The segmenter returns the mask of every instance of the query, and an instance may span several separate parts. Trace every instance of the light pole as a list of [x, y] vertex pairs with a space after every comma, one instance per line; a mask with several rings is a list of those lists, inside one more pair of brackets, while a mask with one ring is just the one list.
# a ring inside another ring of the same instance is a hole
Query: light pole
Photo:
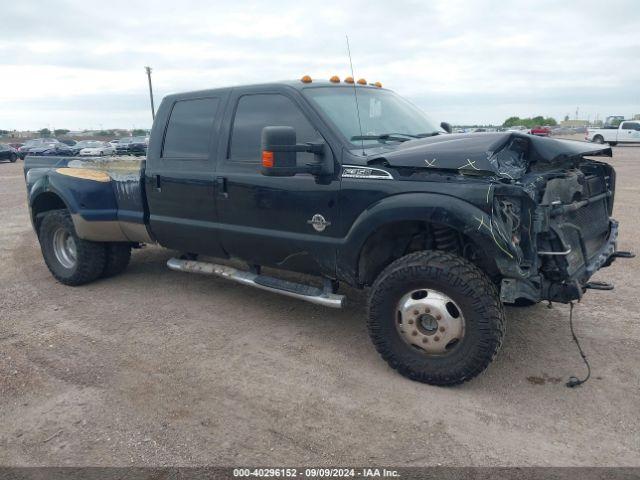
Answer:
[[151, 71], [152, 71], [151, 67], [145, 65], [145, 69], [148, 77], [149, 91], [152, 116], [152, 120], [156, 119], [155, 118], [155, 114], [154, 103], [152, 87], [151, 76]]

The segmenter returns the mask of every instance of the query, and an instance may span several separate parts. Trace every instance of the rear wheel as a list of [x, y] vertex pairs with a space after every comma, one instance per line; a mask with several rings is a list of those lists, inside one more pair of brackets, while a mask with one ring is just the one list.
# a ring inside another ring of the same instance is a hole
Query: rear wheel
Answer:
[[611, 147], [616, 146], [617, 144], [617, 142], [608, 142]]
[[594, 143], [603, 144], [604, 142], [604, 138], [600, 135], [596, 135], [595, 137], [594, 135], [593, 141]]
[[15, 153], [12, 153], [9, 158], [9, 159], [11, 163], [15, 163], [17, 161], [18, 157]]
[[496, 288], [486, 275], [473, 264], [452, 254], [439, 251], [422, 251], [405, 256], [390, 264], [380, 275], [373, 285], [369, 302], [369, 332], [376, 349], [392, 368], [410, 379], [434, 385], [455, 385], [471, 379], [486, 369], [497, 353], [503, 341], [505, 329], [505, 315]]
[[106, 245], [106, 257], [105, 266], [101, 277], [107, 278], [122, 273], [127, 267], [130, 261], [131, 253], [131, 246], [127, 243], [110, 243]]
[[67, 210], [54, 210], [46, 213], [40, 224], [39, 233], [39, 239], [45, 263], [55, 278], [61, 283], [72, 286], [86, 284], [100, 277], [105, 267], [106, 252], [104, 244], [81, 239], [77, 235], [70, 215]]

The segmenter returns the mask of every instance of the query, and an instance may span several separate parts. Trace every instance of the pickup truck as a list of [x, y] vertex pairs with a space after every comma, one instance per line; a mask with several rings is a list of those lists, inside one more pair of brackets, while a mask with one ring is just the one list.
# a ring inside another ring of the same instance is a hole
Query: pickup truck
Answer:
[[[538, 137], [516, 132], [449, 134], [449, 124], [436, 125], [417, 108], [392, 91], [364, 81], [316, 81], [304, 76], [300, 81], [222, 88], [165, 96], [154, 121], [146, 157], [75, 158], [27, 157], [24, 166], [31, 217], [46, 264], [54, 277], [65, 285], [79, 285], [122, 272], [129, 262], [132, 247], [155, 243], [182, 253], [167, 262], [170, 270], [215, 275], [247, 285], [333, 308], [342, 308], [346, 297], [338, 292], [340, 282], [368, 292], [368, 331], [376, 349], [392, 368], [411, 379], [435, 385], [453, 385], [469, 380], [485, 370], [500, 349], [506, 331], [503, 303], [529, 305], [544, 300], [564, 303], [579, 299], [590, 286], [589, 277], [621, 255], [616, 250], [618, 223], [611, 218], [616, 176], [610, 164], [585, 157], [612, 155], [611, 148], [582, 142]], [[283, 279], [279, 269], [312, 275], [306, 284]], [[241, 260], [246, 268], [228, 266], [224, 259]]]
[[628, 120], [620, 123], [618, 128], [588, 128], [586, 133], [585, 140], [601, 144], [607, 143], [613, 147], [619, 143], [640, 143], [640, 121], [632, 121]]

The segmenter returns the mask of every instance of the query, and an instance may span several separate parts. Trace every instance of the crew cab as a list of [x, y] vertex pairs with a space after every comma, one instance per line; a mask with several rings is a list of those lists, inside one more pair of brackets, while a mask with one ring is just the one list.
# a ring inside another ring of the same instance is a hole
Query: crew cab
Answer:
[[627, 120], [621, 122], [617, 129], [611, 128], [588, 128], [584, 139], [601, 144], [607, 143], [613, 147], [619, 143], [640, 143], [640, 121], [635, 121]]
[[[175, 271], [215, 275], [253, 287], [334, 308], [342, 308], [346, 297], [338, 292], [340, 283], [368, 290], [368, 330], [375, 347], [390, 366], [411, 379], [437, 385], [453, 385], [473, 378], [486, 368], [498, 352], [505, 334], [504, 303], [568, 302], [579, 299], [590, 286], [589, 277], [621, 255], [616, 249], [618, 224], [612, 217], [616, 173], [609, 164], [586, 157], [612, 155], [611, 147], [539, 137], [517, 132], [450, 134], [448, 124], [435, 125], [419, 109], [390, 90], [352, 78], [315, 81], [305, 75], [300, 81], [222, 88], [165, 96], [155, 118], [146, 157], [78, 158], [27, 157], [24, 168], [32, 221], [48, 268], [56, 279], [67, 285], [79, 285], [122, 272], [129, 262], [132, 247], [154, 243], [183, 253], [167, 263]], [[280, 270], [306, 273], [319, 279], [314, 285], [281, 279]], [[213, 258], [242, 260], [244, 269], [214, 262]], [[276, 271], [268, 276], [262, 267]]]

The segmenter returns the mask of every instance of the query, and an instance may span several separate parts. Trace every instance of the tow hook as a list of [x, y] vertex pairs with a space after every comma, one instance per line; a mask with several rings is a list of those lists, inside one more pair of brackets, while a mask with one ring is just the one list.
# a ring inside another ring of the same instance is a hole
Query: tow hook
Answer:
[[592, 282], [587, 282], [584, 287], [585, 289], [604, 290], [612, 290], [614, 289], [614, 285], [606, 282], [596, 281], [590, 281]]
[[615, 251], [612, 256], [618, 258], [633, 258], [636, 256], [635, 253], [628, 251]]

